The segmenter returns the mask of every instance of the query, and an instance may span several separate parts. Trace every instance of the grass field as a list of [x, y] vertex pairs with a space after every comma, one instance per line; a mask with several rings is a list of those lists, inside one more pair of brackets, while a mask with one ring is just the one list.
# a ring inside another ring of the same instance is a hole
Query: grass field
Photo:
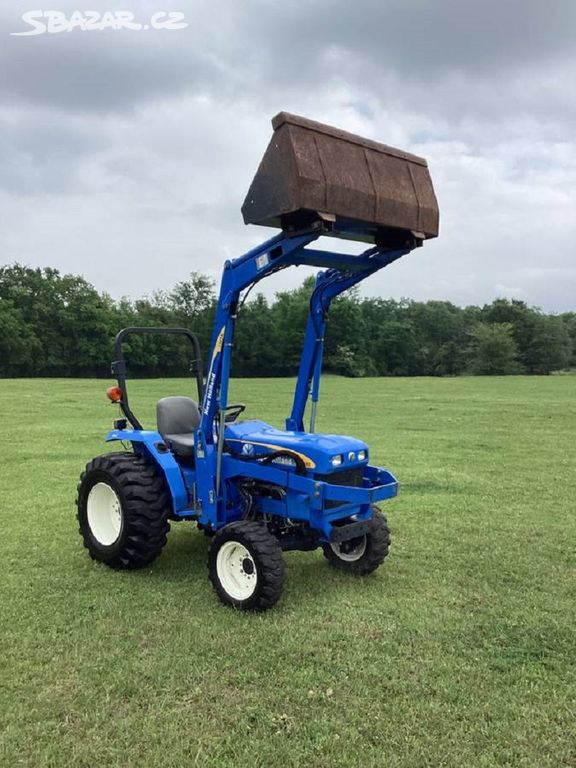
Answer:
[[[576, 411], [576, 376], [539, 378], [325, 380], [318, 428], [363, 437], [371, 446], [373, 460], [390, 468], [401, 480], [401, 496], [385, 505], [394, 536], [390, 557], [378, 572], [362, 581], [330, 570], [319, 552], [286, 554], [288, 585], [279, 606], [264, 615], [242, 615], [218, 604], [206, 574], [207, 540], [189, 522], [173, 525], [166, 550], [150, 570], [125, 574], [113, 572], [91, 561], [82, 547], [74, 516], [75, 485], [86, 460], [107, 450], [102, 440], [115, 411], [104, 399], [105, 381], [1, 381], [1, 488], [0, 765], [5, 766], [353, 766], [576, 766]], [[292, 384], [289, 380], [234, 381], [232, 398], [248, 404], [248, 414], [279, 424], [288, 407]], [[183, 389], [182, 382], [137, 382], [133, 386], [143, 409], [150, 413], [156, 397]]]

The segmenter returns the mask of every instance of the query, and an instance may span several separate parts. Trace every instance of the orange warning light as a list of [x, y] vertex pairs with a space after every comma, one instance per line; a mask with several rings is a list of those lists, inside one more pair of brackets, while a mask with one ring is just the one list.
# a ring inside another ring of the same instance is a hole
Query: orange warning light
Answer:
[[116, 386], [111, 386], [106, 390], [106, 394], [110, 401], [117, 403], [121, 402], [122, 398], [122, 391], [120, 387]]

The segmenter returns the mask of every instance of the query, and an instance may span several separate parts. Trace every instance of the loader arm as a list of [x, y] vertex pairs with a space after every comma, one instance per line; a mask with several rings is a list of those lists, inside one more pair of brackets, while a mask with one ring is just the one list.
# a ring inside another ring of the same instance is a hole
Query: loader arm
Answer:
[[[309, 431], [313, 432], [315, 427], [316, 407], [319, 397], [319, 386], [321, 374], [326, 320], [331, 301], [337, 296], [409, 252], [410, 248], [401, 249], [383, 253], [374, 248], [367, 251], [359, 257], [355, 257], [354, 270], [334, 267], [317, 275], [316, 284], [310, 302], [310, 307], [299, 371], [291, 415], [286, 421], [286, 430], [304, 431], [303, 419], [307, 401], [312, 389], [312, 406]], [[321, 254], [332, 257], [337, 261], [338, 254]], [[313, 252], [319, 254], [323, 252]]]
[[225, 264], [216, 311], [202, 411], [200, 430], [202, 443], [209, 447], [215, 443], [214, 421], [218, 413], [224, 413], [228, 405], [228, 391], [232, 344], [241, 293], [267, 276], [289, 266], [302, 265], [329, 267], [319, 273], [311, 299], [302, 355], [291, 414], [286, 421], [287, 429], [303, 432], [303, 417], [311, 387], [315, 404], [318, 400], [326, 317], [332, 300], [343, 292], [409, 252], [415, 244], [391, 251], [382, 251], [375, 246], [357, 256], [306, 248], [323, 233], [316, 230], [293, 237], [282, 233], [242, 256]]

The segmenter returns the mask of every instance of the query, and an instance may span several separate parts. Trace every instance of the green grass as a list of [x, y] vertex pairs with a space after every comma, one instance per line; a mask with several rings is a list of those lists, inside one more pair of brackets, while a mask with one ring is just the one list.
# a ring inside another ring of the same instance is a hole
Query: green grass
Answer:
[[[126, 574], [113, 572], [89, 559], [78, 536], [74, 512], [75, 483], [86, 461], [107, 449], [102, 440], [115, 411], [104, 399], [105, 381], [0, 381], [2, 438], [0, 453], [1, 496], [0, 765], [5, 766], [325, 766], [576, 766], [576, 515], [576, 377], [512, 378], [325, 380], [318, 429], [358, 435], [371, 445], [373, 460], [390, 468], [401, 479], [401, 496], [385, 505], [394, 536], [390, 557], [377, 573], [361, 581], [328, 568], [319, 552], [286, 554], [288, 585], [279, 606], [264, 615], [245, 615], [221, 606], [213, 594], [206, 573], [207, 540], [189, 523], [174, 524], [166, 550], [150, 570]], [[232, 398], [248, 403], [248, 414], [279, 424], [289, 405], [292, 382], [286, 380], [234, 381]], [[135, 403], [150, 413], [156, 397], [183, 389], [183, 382], [134, 382]]]

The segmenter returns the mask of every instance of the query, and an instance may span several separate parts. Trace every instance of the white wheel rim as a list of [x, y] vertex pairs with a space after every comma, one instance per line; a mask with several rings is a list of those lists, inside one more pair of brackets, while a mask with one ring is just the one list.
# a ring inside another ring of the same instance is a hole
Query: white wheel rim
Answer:
[[90, 490], [87, 500], [87, 517], [90, 530], [95, 539], [103, 546], [110, 546], [118, 540], [122, 527], [122, 513], [120, 501], [116, 493], [111, 486], [103, 482], [94, 485]]
[[338, 557], [340, 559], [347, 562], [354, 562], [360, 559], [365, 554], [367, 541], [366, 535], [365, 534], [355, 547], [348, 552], [342, 551], [341, 547], [345, 543], [330, 543], [331, 548]]
[[231, 598], [238, 601], [243, 601], [251, 597], [257, 586], [257, 569], [251, 554], [247, 548], [237, 541], [227, 541], [219, 549], [216, 560], [216, 569], [218, 578], [222, 587]]

